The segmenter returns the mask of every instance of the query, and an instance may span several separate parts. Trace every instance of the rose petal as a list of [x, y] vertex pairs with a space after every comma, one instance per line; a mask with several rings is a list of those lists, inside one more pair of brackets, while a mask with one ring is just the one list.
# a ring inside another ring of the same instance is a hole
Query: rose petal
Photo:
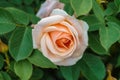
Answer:
[[[43, 29], [45, 26], [55, 24], [60, 22], [65, 19], [64, 18], [63, 16], [56, 15], [54, 16], [49, 17], [42, 19], [43, 20], [39, 21], [37, 25], [35, 25], [34, 30], [32, 32], [33, 40], [34, 38], [34, 47], [37, 48], [37, 46], [39, 46], [40, 43], [39, 42], [43, 32]], [[36, 46], [35, 44], [37, 44]]]
[[64, 16], [68, 16], [68, 15], [64, 10], [60, 9], [54, 9], [50, 15], [52, 16], [53, 15], [59, 15]]
[[63, 59], [55, 55], [51, 55], [53, 54], [48, 50], [46, 40], [47, 32], [46, 35], [45, 33], [41, 39], [41, 43], [40, 41], [41, 45], [41, 48], [38, 50], [42, 50], [44, 56], [51, 60], [53, 62], [57, 62], [62, 60]]
[[70, 66], [76, 64], [77, 61], [82, 58], [82, 55], [78, 57], [71, 57], [63, 60], [59, 62], [55, 62], [54, 64], [64, 66]]
[[50, 26], [46, 28], [45, 27], [44, 32], [50, 32], [54, 31], [63, 32], [69, 33], [69, 31], [63, 28], [58, 27], [54, 26]]
[[37, 26], [46, 26], [56, 24], [64, 20], [66, 18], [60, 15], [55, 15], [53, 16], [47, 17], [42, 19], [38, 22]]
[[60, 52], [57, 50], [56, 49], [53, 43], [52, 42], [52, 41], [49, 36], [50, 35], [46, 35], [46, 43], [48, 44], [46, 44], [51, 53], [59, 56], [62, 58], [66, 58], [70, 56], [71, 56], [75, 49], [75, 47], [71, 47], [68, 51], [67, 49], [66, 52]]
[[43, 18], [49, 16], [53, 9], [58, 8], [63, 9], [64, 8], [64, 4], [59, 2], [59, 0], [46, 0], [42, 5], [36, 15], [37, 16], [41, 18]]
[[35, 42], [39, 42], [34, 39], [38, 36], [35, 35], [36, 33], [35, 29], [32, 29], [32, 36], [33, 44], [33, 48], [36, 49], [37, 47], [37, 43]]

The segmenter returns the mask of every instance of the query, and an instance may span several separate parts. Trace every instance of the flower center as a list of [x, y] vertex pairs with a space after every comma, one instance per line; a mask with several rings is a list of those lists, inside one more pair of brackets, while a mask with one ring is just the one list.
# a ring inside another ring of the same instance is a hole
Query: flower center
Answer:
[[57, 40], [56, 41], [57, 46], [61, 48], [65, 48], [68, 49], [71, 45], [72, 42], [70, 42], [72, 41], [66, 38], [62, 38]]

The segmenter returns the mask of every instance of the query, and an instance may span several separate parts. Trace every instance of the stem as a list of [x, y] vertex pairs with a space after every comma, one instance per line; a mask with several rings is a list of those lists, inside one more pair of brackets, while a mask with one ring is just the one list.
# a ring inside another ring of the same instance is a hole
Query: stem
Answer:
[[5, 53], [5, 61], [7, 65], [5, 68], [7, 69], [8, 72], [10, 66], [10, 62], [9, 57], [7, 53]]

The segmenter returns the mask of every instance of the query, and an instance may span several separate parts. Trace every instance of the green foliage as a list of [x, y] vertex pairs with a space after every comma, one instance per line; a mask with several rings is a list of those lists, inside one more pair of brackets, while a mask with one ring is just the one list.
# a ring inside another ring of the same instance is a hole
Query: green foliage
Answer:
[[99, 4], [94, 0], [93, 1], [93, 11], [96, 16], [98, 19], [98, 21], [99, 19], [101, 23], [104, 23], [104, 13]]
[[[75, 12], [76, 16], [86, 15], [92, 8], [92, 0], [70, 0], [71, 2], [71, 4]], [[84, 7], [83, 8], [83, 6], [84, 6]]]
[[[102, 45], [106, 50], [107, 52], [108, 50], [112, 44], [119, 40], [120, 38], [120, 32], [118, 28], [117, 29], [117, 25], [119, 27], [117, 24], [109, 22], [108, 25], [108, 27], [104, 27], [104, 26], [100, 28], [100, 40]], [[112, 34], [111, 35], [111, 33], [112, 33]]]
[[12, 80], [9, 75], [5, 72], [1, 71], [0, 74], [0, 80]]
[[16, 23], [27, 25], [29, 22], [29, 18], [28, 14], [22, 11], [15, 8], [6, 8], [6, 10], [8, 10], [12, 15]]
[[[75, 65], [69, 66], [57, 66], [48, 59], [38, 50], [37, 49], [33, 50], [32, 35], [32, 29], [31, 25], [35, 25], [41, 19], [35, 16], [38, 10], [41, 5], [45, 0], [0, 0], [0, 40], [2, 40], [9, 48], [8, 52], [6, 52], [7, 55], [3, 54], [5, 53], [0, 53], [0, 80], [106, 80], [107, 74], [107, 70], [110, 68], [113, 77], [114, 77], [118, 80], [120, 79], [120, 0], [61, 0], [59, 1], [65, 4], [64, 10], [70, 15], [74, 15], [77, 19], [86, 21], [88, 23], [89, 27], [88, 38], [89, 36], [89, 42], [88, 47], [83, 55], [82, 59], [79, 60]], [[113, 66], [108, 66], [108, 64], [110, 64]], [[1, 43], [0, 45], [0, 50], [1, 48]]]
[[17, 76], [18, 75], [19, 76], [21, 80], [29, 80], [30, 76], [31, 78], [33, 67], [32, 69], [32, 64], [28, 61], [27, 60], [23, 60], [23, 61], [16, 62], [14, 65], [14, 69]]
[[[108, 55], [108, 53], [103, 47], [100, 43], [99, 38], [100, 37], [96, 34], [90, 33], [89, 36], [89, 45], [91, 49], [95, 52], [100, 55]], [[95, 36], [97, 37], [94, 37]]]
[[103, 80], [105, 76], [105, 67], [103, 63], [100, 59], [100, 58], [97, 57], [91, 54], [85, 54], [82, 59], [83, 60], [81, 60], [76, 64], [79, 65], [80, 70], [85, 77], [89, 80]]
[[3, 66], [4, 62], [4, 58], [0, 55], [0, 70]]
[[31, 31], [31, 28], [18, 27], [17, 29], [16, 27], [16, 29], [13, 33], [9, 42], [9, 45], [11, 56], [17, 61], [27, 58], [31, 53], [32, 51], [32, 38], [31, 33], [32, 35]]
[[37, 66], [44, 68], [56, 68], [58, 67], [53, 64], [53, 63], [43, 56], [41, 52], [37, 50], [36, 49], [33, 53], [28, 59], [31, 63]]

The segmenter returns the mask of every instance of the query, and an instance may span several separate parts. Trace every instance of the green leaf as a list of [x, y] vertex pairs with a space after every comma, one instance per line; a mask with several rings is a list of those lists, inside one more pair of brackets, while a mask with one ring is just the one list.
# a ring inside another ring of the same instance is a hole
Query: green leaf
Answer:
[[16, 24], [10, 23], [5, 23], [7, 22], [3, 23], [0, 22], [0, 34], [4, 34], [14, 30], [16, 26], [14, 25]]
[[10, 0], [10, 4], [11, 3], [18, 5], [21, 5], [22, 4], [22, 0]]
[[99, 40], [99, 36], [95, 33], [91, 34], [93, 33], [90, 34], [89, 32], [89, 44], [91, 49], [95, 52], [100, 55], [109, 55], [107, 51], [104, 49]]
[[8, 33], [9, 32], [15, 29], [16, 26], [15, 25], [13, 22], [15, 22], [12, 20], [14, 20], [11, 14], [6, 10], [2, 8], [0, 8], [0, 34]]
[[104, 25], [94, 16], [96, 15], [88, 15], [90, 16], [86, 16], [82, 19], [87, 22], [89, 26], [89, 31], [94, 31], [99, 30], [100, 27]]
[[30, 16], [30, 20], [32, 23], [33, 24], [38, 24], [36, 23], [40, 20], [37, 16], [33, 15], [28, 15]]
[[107, 16], [106, 19], [108, 22], [113, 22], [119, 25], [120, 27], [120, 20], [115, 17], [111, 16]]
[[114, 14], [112, 15], [116, 14], [117, 10], [117, 8], [113, 2], [109, 2], [107, 6], [107, 8], [104, 13], [106, 15], [111, 15]]
[[13, 4], [9, 2], [4, 0], [5, 1], [0, 1], [0, 7], [14, 7], [14, 4]]
[[29, 57], [28, 58], [29, 61], [33, 64], [40, 67], [45, 68], [57, 68], [57, 66], [55, 65], [49, 60], [45, 57], [44, 57], [40, 51], [36, 50], [35, 50], [33, 54]]
[[93, 11], [96, 16], [101, 23], [104, 23], [104, 13], [102, 9], [98, 3], [97, 4], [96, 0], [93, 0]]
[[70, 3], [70, 0], [61, 0], [59, 1], [65, 4], [64, 9], [68, 14], [72, 16], [74, 12]]
[[7, 10], [11, 13], [14, 18], [14, 20], [17, 22], [15, 23], [27, 25], [29, 22], [29, 18], [28, 14], [18, 9], [14, 8], [6, 8], [6, 10]]
[[32, 30], [32, 29], [28, 27], [24, 28], [26, 27], [18, 27], [13, 33], [10, 39], [9, 44], [10, 53], [13, 58], [17, 61], [27, 58], [32, 52], [33, 48], [32, 43], [32, 32], [31, 34]]
[[4, 62], [4, 58], [0, 55], [0, 70], [3, 66]]
[[8, 11], [3, 8], [0, 8], [0, 23], [12, 23], [14, 20], [12, 16]]
[[117, 59], [116, 67], [119, 67], [120, 65], [120, 54]]
[[77, 17], [79, 16], [88, 14], [89, 12], [92, 8], [92, 0], [70, 0], [71, 2], [71, 6], [72, 4], [73, 10], [74, 10]]
[[78, 80], [78, 79], [80, 75], [80, 70], [78, 65], [73, 65], [75, 66], [66, 66], [68, 67], [62, 66], [61, 65], [60, 70], [62, 74], [65, 79], [66, 80]]
[[98, 57], [91, 54], [84, 54], [83, 58], [75, 65], [79, 65], [79, 67], [83, 75], [89, 80], [103, 80], [105, 76], [105, 71], [106, 73], [105, 69], [105, 66], [104, 65], [100, 59], [99, 57], [98, 59]]
[[29, 80], [30, 76], [31, 78], [33, 68], [31, 63], [29, 61], [25, 60], [17, 62], [14, 64], [14, 69], [17, 76], [19, 76], [21, 80]]
[[[108, 22], [108, 27], [100, 27], [99, 35], [100, 34], [100, 41], [103, 47], [108, 51], [112, 44], [113, 44], [120, 39], [120, 31], [119, 28], [118, 28], [119, 26], [116, 24], [111, 22]], [[117, 27], [118, 26], [118, 27]]]
[[23, 0], [23, 1], [26, 5], [30, 5], [33, 1], [34, 0]]
[[33, 73], [30, 79], [31, 80], [40, 80], [43, 76], [44, 74], [42, 70], [38, 68], [35, 68], [33, 71]]
[[[7, 80], [11, 80], [10, 76], [5, 72], [1, 71], [0, 74], [0, 80]], [[3, 79], [1, 79], [1, 78], [2, 78]]]
[[117, 8], [118, 7], [119, 9], [120, 5], [120, 0], [114, 0], [114, 2]]

